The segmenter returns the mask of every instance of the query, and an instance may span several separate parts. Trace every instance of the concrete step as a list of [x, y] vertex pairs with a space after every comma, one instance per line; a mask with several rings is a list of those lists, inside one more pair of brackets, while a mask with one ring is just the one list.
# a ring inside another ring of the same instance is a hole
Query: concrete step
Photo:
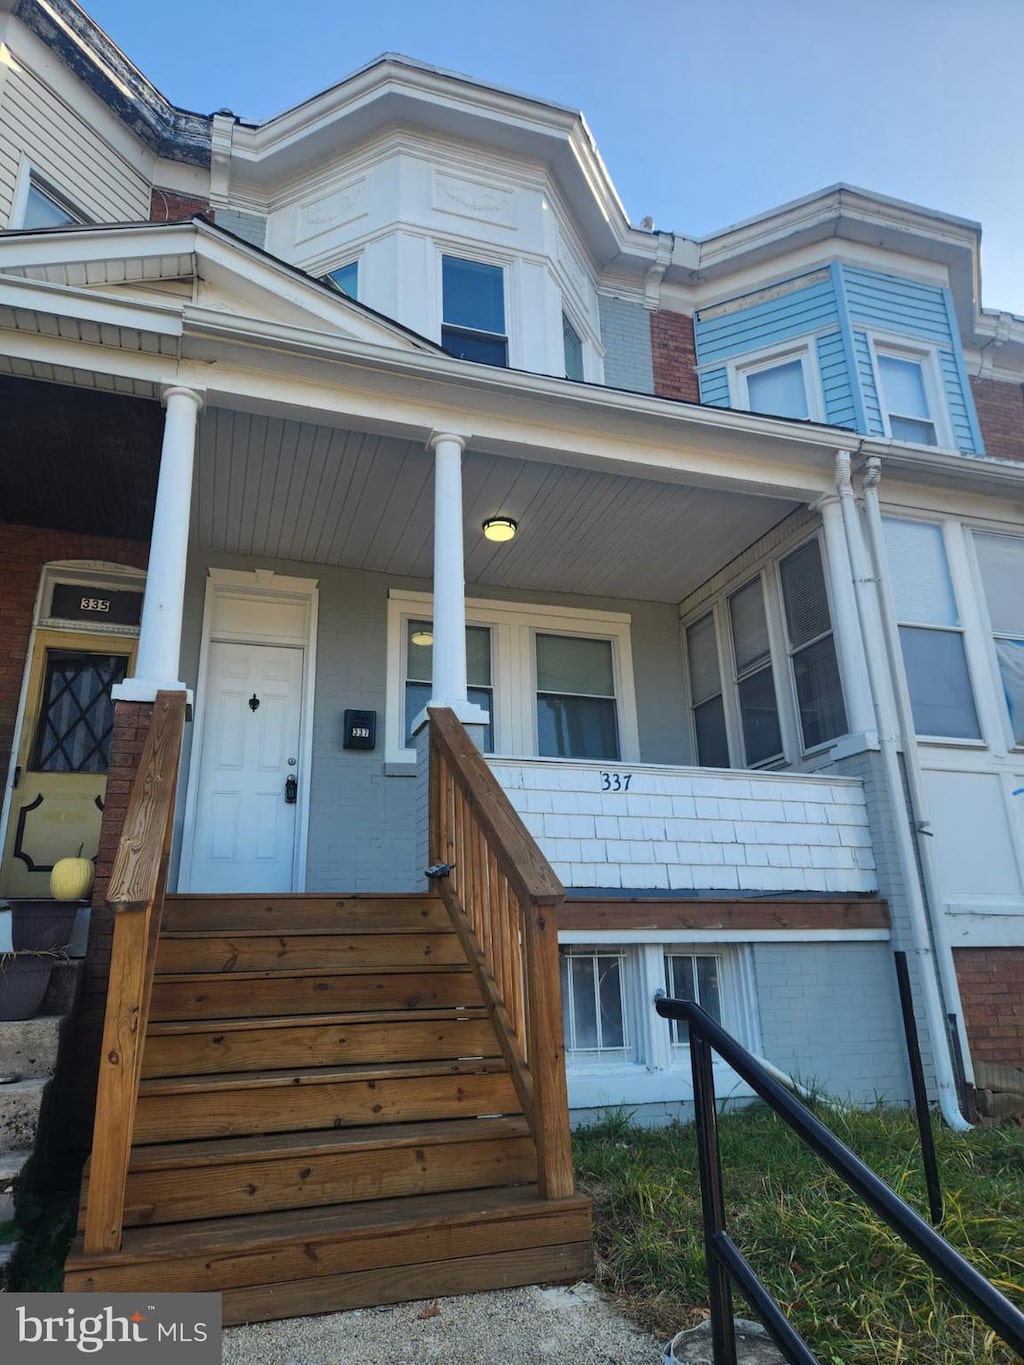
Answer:
[[21, 1151], [31, 1151], [35, 1143], [43, 1094], [49, 1081], [47, 1077], [11, 1082], [0, 1086], [0, 1150]]
[[57, 962], [52, 969], [46, 993], [36, 1017], [53, 1016], [63, 1016], [72, 1012], [78, 991], [84, 963], [84, 959], [68, 959], [67, 961]]
[[55, 1069], [62, 1016], [52, 1015], [0, 1023], [0, 1082], [8, 1079], [19, 1080], [49, 1076]]
[[17, 1189], [24, 1171], [32, 1155], [31, 1150], [0, 1151], [0, 1224], [12, 1221], [15, 1213], [15, 1204]]

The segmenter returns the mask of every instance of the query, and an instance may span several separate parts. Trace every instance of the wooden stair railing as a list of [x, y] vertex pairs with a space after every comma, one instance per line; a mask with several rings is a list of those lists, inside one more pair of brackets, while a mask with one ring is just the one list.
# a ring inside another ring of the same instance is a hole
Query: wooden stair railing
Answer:
[[436, 883], [475, 971], [505, 1059], [537, 1147], [539, 1191], [546, 1200], [569, 1197], [574, 1189], [565, 1069], [556, 910], [565, 897], [563, 887], [461, 723], [449, 708], [429, 708], [429, 833], [431, 862], [448, 864], [451, 870]]
[[84, 1229], [84, 1249], [87, 1254], [120, 1251], [126, 1183], [166, 881], [186, 703], [185, 692], [161, 691], [157, 695], [132, 790], [106, 897], [115, 914], [93, 1137], [91, 1171]]

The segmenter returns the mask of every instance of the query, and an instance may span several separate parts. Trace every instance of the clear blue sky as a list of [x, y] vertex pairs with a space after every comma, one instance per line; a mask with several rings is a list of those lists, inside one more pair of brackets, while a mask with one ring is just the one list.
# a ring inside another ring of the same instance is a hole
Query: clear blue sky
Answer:
[[619, 0], [293, 0], [285, 4], [262, 0], [85, 0], [88, 11], [172, 102], [204, 113], [225, 106], [258, 122], [336, 82], [387, 49], [583, 110], [632, 221], [651, 215], [659, 228], [700, 236], [840, 180], [983, 223], [983, 304], [1024, 315], [1024, 143], [1020, 106], [1024, 27], [1024, 0], [652, 0], [643, 5]]

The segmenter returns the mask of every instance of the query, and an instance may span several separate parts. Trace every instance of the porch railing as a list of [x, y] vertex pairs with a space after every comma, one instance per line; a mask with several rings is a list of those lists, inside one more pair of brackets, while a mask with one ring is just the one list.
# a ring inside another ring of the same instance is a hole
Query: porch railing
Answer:
[[115, 913], [84, 1232], [85, 1253], [117, 1252], [121, 1245], [126, 1182], [164, 896], [186, 704], [184, 692], [159, 691], [130, 796], [106, 898]]
[[473, 967], [538, 1152], [538, 1182], [543, 1198], [567, 1198], [574, 1190], [564, 1058], [556, 913], [565, 890], [521, 821], [463, 726], [449, 708], [429, 709], [429, 833], [431, 862], [449, 869], [435, 881]]
[[1024, 1357], [1024, 1315], [946, 1240], [927, 1223], [766, 1070], [762, 1064], [694, 1002], [659, 997], [654, 1004], [660, 1017], [687, 1025], [691, 1057], [698, 1161], [711, 1321], [713, 1365], [738, 1365], [732, 1305], [732, 1282], [740, 1288], [790, 1365], [821, 1365], [816, 1355], [793, 1327], [727, 1231], [712, 1054], [717, 1053], [791, 1129], [805, 1146], [816, 1153], [875, 1214], [945, 1282], [956, 1298], [984, 1320], [1002, 1341]]

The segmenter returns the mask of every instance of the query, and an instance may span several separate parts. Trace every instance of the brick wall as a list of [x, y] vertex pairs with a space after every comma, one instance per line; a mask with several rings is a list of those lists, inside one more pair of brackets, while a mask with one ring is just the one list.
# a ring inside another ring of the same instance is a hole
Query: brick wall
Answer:
[[696, 402], [700, 401], [699, 386], [696, 371], [696, 356], [693, 320], [689, 315], [664, 310], [653, 312], [650, 318], [654, 388], [655, 395], [666, 398]]
[[0, 771], [6, 772], [10, 756], [36, 597], [42, 566], [50, 561], [72, 559], [96, 560], [145, 569], [149, 549], [144, 543], [54, 531], [46, 529], [7, 524], [0, 526], [0, 580], [3, 584], [0, 613]]
[[208, 200], [201, 197], [184, 194], [174, 190], [153, 186], [151, 193], [149, 221], [161, 223], [182, 221], [199, 214], [213, 223], [215, 216]]
[[976, 1061], [1024, 1066], [1024, 949], [1015, 948], [954, 949], [954, 957], [972, 1057]]
[[972, 377], [970, 382], [986, 452], [989, 456], [1024, 461], [1024, 385], [985, 378]]

